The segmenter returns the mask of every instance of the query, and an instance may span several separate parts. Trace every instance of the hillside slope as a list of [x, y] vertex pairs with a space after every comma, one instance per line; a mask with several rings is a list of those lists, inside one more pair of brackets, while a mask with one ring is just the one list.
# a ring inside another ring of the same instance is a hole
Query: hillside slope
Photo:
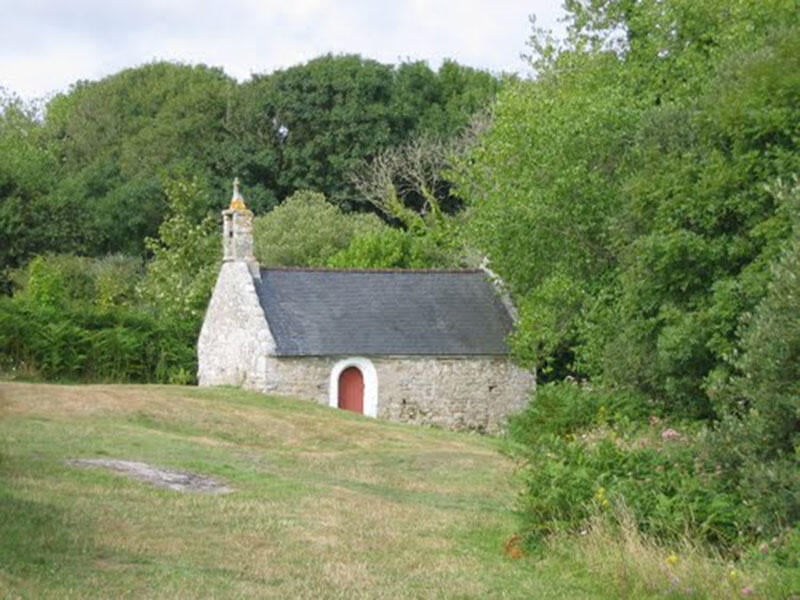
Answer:
[[[497, 440], [377, 421], [299, 401], [272, 398], [236, 390], [140, 386], [67, 386], [0, 383], [0, 597], [281, 597], [285, 598], [550, 597], [560, 594], [535, 578], [529, 559], [513, 560], [504, 553], [504, 541], [515, 531], [513, 465], [498, 451]], [[212, 478], [233, 490], [228, 493], [183, 492], [160, 488], [109, 469], [71, 465], [70, 459], [129, 460]]]

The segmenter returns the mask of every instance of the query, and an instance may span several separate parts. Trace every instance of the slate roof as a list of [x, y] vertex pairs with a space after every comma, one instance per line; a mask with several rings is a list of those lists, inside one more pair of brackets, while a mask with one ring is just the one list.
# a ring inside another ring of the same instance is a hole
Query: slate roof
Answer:
[[257, 286], [260, 301], [276, 343], [276, 353], [280, 356], [369, 355], [500, 355], [508, 353], [504, 339], [511, 329], [512, 320], [494, 288], [481, 271], [362, 271], [299, 269], [261, 269], [261, 281]]

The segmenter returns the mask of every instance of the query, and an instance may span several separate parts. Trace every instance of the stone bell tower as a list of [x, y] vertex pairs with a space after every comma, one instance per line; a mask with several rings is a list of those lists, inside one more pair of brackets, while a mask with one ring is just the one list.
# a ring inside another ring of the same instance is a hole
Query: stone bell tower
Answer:
[[254, 264], [252, 225], [253, 221], [253, 214], [246, 206], [239, 189], [239, 181], [236, 177], [233, 186], [233, 195], [228, 209], [222, 211], [223, 219], [223, 262], [242, 261]]
[[233, 183], [233, 196], [227, 209], [222, 211], [223, 221], [223, 260], [201, 329], [198, 341], [198, 385], [237, 385], [255, 389], [264, 389], [266, 373], [266, 356], [273, 351], [274, 344], [259, 300], [260, 270], [253, 253], [253, 213], [247, 209], [239, 189], [238, 177]]

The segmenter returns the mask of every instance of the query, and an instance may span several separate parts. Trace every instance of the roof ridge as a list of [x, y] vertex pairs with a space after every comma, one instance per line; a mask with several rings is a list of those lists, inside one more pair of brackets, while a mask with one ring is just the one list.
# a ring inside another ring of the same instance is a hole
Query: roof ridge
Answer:
[[313, 272], [336, 273], [358, 273], [373, 274], [377, 273], [446, 274], [467, 274], [484, 273], [483, 270], [474, 268], [466, 269], [436, 269], [432, 268], [428, 269], [379, 268], [340, 268], [318, 267], [276, 266], [265, 267], [260, 265], [260, 271], [297, 272]]

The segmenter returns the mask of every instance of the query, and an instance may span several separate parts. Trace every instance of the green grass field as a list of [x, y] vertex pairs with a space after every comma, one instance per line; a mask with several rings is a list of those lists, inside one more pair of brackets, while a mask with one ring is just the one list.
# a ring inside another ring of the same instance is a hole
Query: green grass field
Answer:
[[[510, 558], [504, 546], [517, 529], [515, 467], [497, 439], [377, 421], [305, 402], [273, 398], [231, 389], [140, 386], [70, 386], [0, 383], [0, 598], [557, 598], [724, 597], [740, 583], [723, 584], [727, 567], [698, 557], [673, 568], [662, 565], [666, 550], [641, 544], [636, 537], [621, 539], [599, 527], [584, 537], [556, 540], [543, 555]], [[94, 458], [131, 460], [212, 477], [233, 490], [226, 494], [171, 491], [106, 469], [74, 466], [68, 460]], [[710, 583], [706, 590], [673, 586], [676, 575]]]
[[[0, 388], [0, 597], [271, 597], [296, 598], [553, 597], [559, 592], [538, 578], [526, 559], [514, 560], [504, 554], [504, 541], [515, 532], [513, 466], [491, 439], [377, 421], [299, 401], [284, 400], [228, 389], [128, 386], [66, 386], [1, 383]], [[109, 458], [139, 461], [210, 476], [234, 489], [221, 495], [165, 490], [102, 468], [80, 468], [66, 463], [73, 458]]]

